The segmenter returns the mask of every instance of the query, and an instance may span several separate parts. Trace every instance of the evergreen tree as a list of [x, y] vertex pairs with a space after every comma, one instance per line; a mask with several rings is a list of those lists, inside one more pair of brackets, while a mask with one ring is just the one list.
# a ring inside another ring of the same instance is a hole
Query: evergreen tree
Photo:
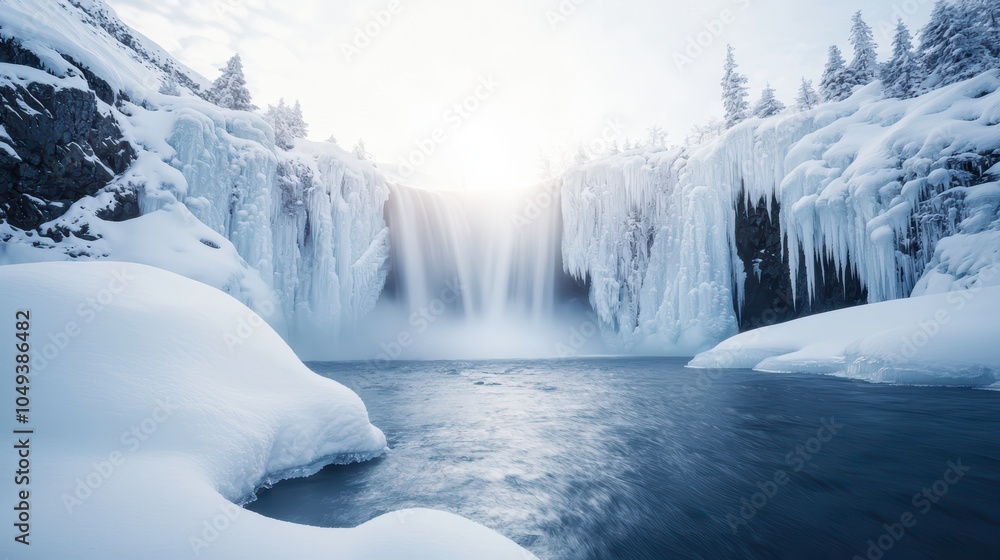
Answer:
[[941, 86], [968, 79], [997, 66], [994, 52], [998, 48], [994, 40], [995, 29], [990, 29], [993, 24], [988, 16], [996, 12], [996, 0], [963, 0], [950, 9], [951, 20], [942, 49], [938, 51], [937, 65], [934, 71], [934, 85]]
[[366, 147], [365, 142], [363, 138], [358, 140], [352, 151], [354, 156], [359, 160], [365, 160], [369, 159], [370, 155], [367, 151]]
[[876, 48], [872, 29], [862, 19], [861, 11], [857, 11], [852, 18], [852, 26], [850, 41], [854, 49], [854, 57], [848, 68], [847, 80], [850, 85], [866, 85], [874, 81], [878, 68]]
[[852, 85], [847, 82], [847, 70], [840, 49], [835, 45], [830, 47], [828, 54], [828, 58], [820, 84], [820, 93], [822, 100], [827, 102], [834, 101], [840, 101], [850, 96], [852, 88]]
[[747, 77], [735, 70], [739, 67], [735, 61], [734, 50], [732, 46], [728, 44], [726, 61], [724, 67], [724, 75], [722, 79], [722, 96], [725, 112], [725, 122], [727, 127], [731, 127], [747, 118], [749, 111]]
[[667, 143], [667, 133], [660, 126], [653, 126], [648, 129], [647, 150], [655, 152], [665, 150]]
[[799, 111], [805, 111], [816, 107], [820, 101], [819, 97], [812, 85], [812, 81], [802, 78], [800, 89], [796, 101], [796, 109]]
[[300, 104], [297, 100], [294, 107], [287, 106], [283, 97], [277, 106], [269, 106], [265, 116], [275, 130], [275, 145], [287, 150], [294, 147], [294, 139], [306, 137], [308, 127], [304, 120]]
[[221, 70], [222, 74], [213, 83], [208, 95], [210, 100], [221, 107], [238, 110], [251, 111], [258, 109], [253, 105], [250, 93], [247, 87], [242, 64], [239, 54], [235, 54], [227, 63], [226, 67]]
[[776, 98], [775, 91], [768, 82], [762, 92], [761, 98], [754, 107], [754, 116], [764, 118], [773, 116], [781, 112], [786, 108], [784, 104]]
[[883, 68], [881, 79], [882, 79], [886, 95], [897, 98], [906, 99], [915, 96], [920, 80], [919, 67], [913, 50], [911, 36], [909, 30], [900, 18], [897, 25], [893, 43], [893, 56]]
[[938, 86], [941, 79], [940, 70], [948, 46], [949, 38], [953, 33], [952, 25], [957, 10], [951, 3], [945, 0], [938, 0], [935, 4], [927, 24], [920, 30], [919, 62], [923, 75], [927, 77], [926, 87], [932, 88]]
[[590, 157], [582, 143], [578, 147], [577, 153], [573, 156], [573, 165], [582, 165], [590, 161]]

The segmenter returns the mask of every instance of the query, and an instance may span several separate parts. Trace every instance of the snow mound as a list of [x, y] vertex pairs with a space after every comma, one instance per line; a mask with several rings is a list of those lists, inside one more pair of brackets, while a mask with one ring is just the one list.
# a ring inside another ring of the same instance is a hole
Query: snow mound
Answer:
[[[31, 474], [29, 488], [32, 520], [31, 546], [16, 549], [18, 558], [318, 558], [527, 558], [531, 556], [505, 538], [485, 528], [449, 514], [420, 510], [405, 511], [382, 516], [356, 529], [318, 529], [270, 520], [233, 505], [249, 499], [259, 486], [290, 476], [305, 476], [328, 464], [365, 460], [383, 454], [387, 444], [382, 432], [370, 424], [364, 404], [352, 391], [307, 369], [274, 331], [240, 302], [206, 285], [149, 266], [120, 262], [59, 263], [0, 266], [0, 312], [9, 319], [1, 332], [12, 342], [15, 312], [29, 309], [31, 335], [30, 422], [19, 427], [30, 428]], [[14, 343], [0, 349], [0, 362], [15, 364]], [[16, 449], [6, 445], [3, 461], [16, 465]], [[13, 419], [13, 398], [3, 409]], [[22, 544], [3, 545], [11, 553]]]
[[769, 372], [796, 372], [833, 374], [872, 382], [921, 385], [987, 387], [1000, 389], [1000, 346], [996, 345], [996, 314], [1000, 307], [1000, 287], [992, 286], [872, 304], [815, 315], [786, 323], [742, 333], [695, 357], [688, 365], [694, 368], [752, 369]]

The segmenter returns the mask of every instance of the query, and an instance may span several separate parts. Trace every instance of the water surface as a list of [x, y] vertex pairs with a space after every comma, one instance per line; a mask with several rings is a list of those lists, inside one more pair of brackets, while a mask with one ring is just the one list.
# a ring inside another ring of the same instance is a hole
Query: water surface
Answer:
[[[881, 558], [1000, 558], [1000, 392], [876, 385], [831, 377], [765, 374], [746, 371], [713, 372], [684, 369], [682, 359], [581, 359], [541, 361], [395, 363], [374, 371], [364, 363], [310, 364], [313, 369], [354, 389], [365, 400], [373, 423], [383, 429], [393, 450], [384, 457], [364, 464], [329, 467], [310, 478], [281, 482], [247, 507], [272, 518], [325, 527], [353, 527], [389, 511], [415, 507], [439, 509], [465, 516], [501, 532], [544, 559], [780, 558], [801, 559], [868, 557], [869, 539], [892, 547]], [[905, 513], [916, 523], [895, 539], [882, 524], [898, 523]], [[970, 469], [959, 478], [946, 470], [958, 461]], [[937, 502], [913, 496], [926, 488]]]

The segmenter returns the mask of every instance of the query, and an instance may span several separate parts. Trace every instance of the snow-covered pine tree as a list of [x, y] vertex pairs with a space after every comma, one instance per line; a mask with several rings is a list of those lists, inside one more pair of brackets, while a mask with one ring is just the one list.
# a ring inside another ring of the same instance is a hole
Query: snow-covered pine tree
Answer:
[[829, 47], [828, 58], [820, 83], [820, 93], [822, 100], [826, 102], [843, 100], [850, 96], [852, 89], [852, 85], [848, 83], [846, 74], [847, 72], [844, 59], [840, 50], [836, 45]]
[[820, 99], [813, 86], [812, 81], [802, 78], [800, 89], [796, 101], [796, 109], [799, 111], [805, 111], [815, 107], [819, 104]]
[[953, 32], [952, 28], [957, 9], [952, 3], [946, 0], [938, 0], [935, 4], [928, 21], [919, 33], [920, 40], [918, 59], [925, 81], [922, 86], [926, 89], [931, 89], [940, 86], [942, 61], [948, 47], [949, 37]]
[[222, 107], [238, 110], [251, 111], [258, 109], [252, 102], [251, 96], [247, 87], [240, 55], [236, 54], [230, 59], [222, 70], [222, 74], [214, 81], [208, 95], [210, 101]]
[[295, 104], [291, 111], [292, 120], [291, 118], [292, 132], [296, 138], [305, 138], [308, 134], [308, 125], [305, 121], [300, 101], [296, 100]]
[[365, 142], [362, 137], [357, 142], [352, 151], [354, 156], [359, 160], [367, 160], [370, 156], [366, 148]]
[[721, 82], [722, 88], [722, 96], [725, 112], [725, 121], [727, 128], [735, 125], [748, 117], [749, 111], [747, 77], [737, 71], [738, 65], [735, 61], [734, 49], [731, 45], [727, 45], [727, 55], [724, 67], [724, 75]]
[[667, 133], [660, 127], [655, 125], [647, 130], [648, 134], [647, 141], [647, 149], [653, 152], [665, 150], [667, 145]]
[[996, 11], [997, 0], [960, 0], [951, 10], [952, 19], [935, 70], [937, 74], [932, 81], [937, 87], [968, 79], [997, 66], [997, 62], [994, 53], [998, 47], [993, 42], [995, 30], [991, 28], [992, 23], [987, 16]]
[[590, 161], [590, 156], [587, 152], [582, 143], [578, 147], [577, 151], [573, 158], [573, 165], [581, 165], [585, 164]]
[[863, 21], [861, 11], [857, 11], [852, 18], [852, 25], [850, 41], [854, 49], [854, 57], [847, 70], [847, 80], [852, 87], [856, 85], [866, 85], [874, 81], [877, 74], [878, 67], [876, 49], [872, 28]]
[[883, 67], [881, 77], [886, 95], [890, 97], [905, 99], [913, 97], [916, 93], [920, 82], [919, 64], [913, 51], [911, 36], [909, 30], [903, 21], [899, 18], [893, 42], [893, 52], [892, 57]]
[[779, 113], [785, 109], [785, 105], [781, 101], [776, 98], [774, 89], [768, 83], [763, 90], [761, 97], [755, 106], [753, 114], [757, 117], [764, 118], [770, 117]]
[[275, 145], [287, 150], [293, 148], [295, 138], [304, 138], [308, 130], [302, 114], [300, 103], [296, 101], [294, 108], [288, 106], [282, 97], [277, 106], [269, 106], [265, 116], [275, 130]]

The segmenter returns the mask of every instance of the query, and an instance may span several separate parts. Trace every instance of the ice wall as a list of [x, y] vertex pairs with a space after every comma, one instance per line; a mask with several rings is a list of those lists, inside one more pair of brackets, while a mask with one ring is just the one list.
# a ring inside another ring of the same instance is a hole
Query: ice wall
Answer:
[[[0, 221], [0, 263], [71, 259], [111, 259], [139, 261], [178, 272], [226, 291], [262, 315], [304, 355], [335, 357], [339, 333], [374, 308], [386, 278], [389, 252], [383, 206], [389, 196], [385, 181], [370, 163], [361, 162], [334, 144], [299, 141], [291, 151], [275, 147], [273, 128], [258, 114], [220, 108], [195, 95], [208, 81], [185, 68], [149, 40], [123, 25], [103, 2], [92, 0], [53, 0], [43, 3], [12, 0], [0, 4], [0, 39], [14, 40], [18, 60], [0, 65], [0, 83], [43, 84], [55, 90], [73, 89], [80, 99], [92, 99], [97, 112], [116, 123], [110, 143], [122, 142], [136, 153], [125, 171], [116, 174], [94, 195], [73, 197], [69, 211], [29, 233]], [[179, 96], [159, 93], [169, 74], [180, 84]], [[2, 127], [3, 147], [13, 141]], [[151, 233], [156, 224], [164, 228], [157, 236]]]
[[[816, 265], [829, 261], [842, 279], [849, 269], [867, 290], [870, 303], [976, 283], [980, 275], [997, 267], [998, 193], [995, 182], [1000, 158], [1000, 80], [994, 71], [910, 100], [882, 99], [879, 83], [865, 87], [843, 102], [826, 104], [805, 113], [788, 112], [767, 120], [752, 119], [733, 128], [720, 138], [693, 148], [660, 153], [620, 155], [570, 171], [563, 177], [564, 257], [568, 272], [592, 281], [591, 300], [606, 330], [626, 346], [648, 346], [670, 354], [705, 348], [734, 332], [747, 269], [736, 255], [732, 239], [737, 201], [742, 196], [751, 202], [774, 197], [781, 207], [779, 223], [793, 290], [814, 298], [823, 272]], [[805, 285], [799, 285], [799, 268], [804, 268]]]

